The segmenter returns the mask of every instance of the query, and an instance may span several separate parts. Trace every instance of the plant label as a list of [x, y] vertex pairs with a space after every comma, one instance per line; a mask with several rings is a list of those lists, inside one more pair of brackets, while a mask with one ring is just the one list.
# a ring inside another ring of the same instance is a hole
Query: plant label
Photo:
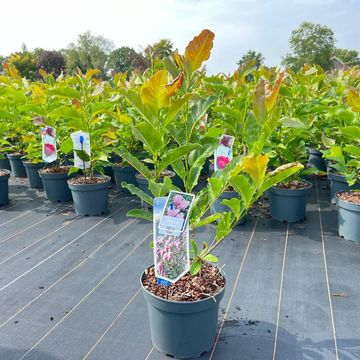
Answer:
[[153, 211], [153, 222], [154, 244], [154, 258], [155, 274], [158, 279], [158, 284], [169, 286], [170, 284], [174, 283], [190, 270], [189, 241], [189, 226], [187, 222], [182, 232], [175, 234], [170, 234], [160, 229], [159, 224], [169, 199], [165, 197], [154, 198]]
[[230, 135], [223, 134], [220, 138], [218, 148], [215, 150], [214, 155], [214, 169], [215, 171], [219, 170], [223, 170], [227, 164], [231, 161], [232, 157], [232, 149], [235, 138], [232, 136], [228, 136]]
[[74, 148], [74, 166], [78, 168], [84, 169], [90, 168], [90, 162], [83, 162], [78, 155], [76, 150], [83, 151], [88, 154], [89, 158], [91, 153], [90, 146], [90, 139], [89, 134], [81, 131], [76, 131], [78, 132], [75, 132], [70, 135], [73, 142]]
[[46, 128], [41, 128], [42, 144], [42, 158], [44, 162], [49, 163], [55, 161], [57, 158], [56, 136], [56, 132], [55, 128], [48, 126], [44, 127]]
[[184, 193], [172, 190], [169, 194], [159, 223], [159, 228], [167, 233], [172, 234], [178, 234], [183, 231], [185, 226], [188, 221], [189, 216], [191, 207], [195, 197], [193, 194]]

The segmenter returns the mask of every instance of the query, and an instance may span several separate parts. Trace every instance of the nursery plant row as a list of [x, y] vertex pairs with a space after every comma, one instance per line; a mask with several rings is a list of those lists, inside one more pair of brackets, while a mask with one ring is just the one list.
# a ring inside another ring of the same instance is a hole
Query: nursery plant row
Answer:
[[[154, 245], [156, 266], [145, 270], [142, 279], [144, 293], [150, 307], [152, 338], [155, 347], [168, 354], [179, 357], [197, 356], [211, 348], [215, 337], [218, 305], [226, 285], [226, 280], [220, 269], [212, 265], [219, 263], [214, 251], [236, 226], [245, 221], [248, 210], [265, 193], [269, 193], [272, 218], [280, 221], [297, 222], [305, 219], [306, 194], [313, 184], [305, 179], [311, 175], [328, 175], [331, 182], [331, 201], [339, 206], [339, 234], [349, 240], [360, 241], [360, 180], [360, 70], [355, 68], [327, 73], [317, 66], [304, 65], [300, 72], [263, 67], [258, 69], [251, 60], [229, 75], [207, 76], [203, 66], [210, 56], [214, 35], [210, 30], [204, 30], [190, 42], [182, 55], [178, 52], [141, 74], [115, 74], [109, 82], [100, 80], [96, 69], [73, 76], [54, 76], [41, 70], [42, 81], [30, 82], [20, 77], [16, 69], [6, 64], [4, 73], [0, 78], [0, 205], [8, 203], [8, 179], [11, 171], [13, 176], [28, 177], [31, 187], [43, 187], [50, 201], [74, 201], [75, 212], [80, 215], [98, 215], [106, 212], [111, 169], [119, 189], [140, 197], [143, 207], [129, 211], [127, 215], [153, 221], [161, 231], [161, 220], [153, 218], [153, 211], [168, 209], [166, 216], [173, 217], [172, 224], [182, 224], [181, 234], [159, 232]], [[216, 225], [216, 237], [199, 246], [194, 239], [195, 230], [210, 223]], [[169, 284], [158, 282], [159, 274], [169, 279], [188, 269], [189, 273]], [[189, 269], [183, 264], [188, 261], [189, 242], [191, 246]], [[192, 313], [187, 323], [182, 320], [184, 313]], [[157, 317], [158, 310], [171, 315]], [[184, 287], [190, 295], [183, 299]], [[195, 315], [190, 303], [198, 307]]]

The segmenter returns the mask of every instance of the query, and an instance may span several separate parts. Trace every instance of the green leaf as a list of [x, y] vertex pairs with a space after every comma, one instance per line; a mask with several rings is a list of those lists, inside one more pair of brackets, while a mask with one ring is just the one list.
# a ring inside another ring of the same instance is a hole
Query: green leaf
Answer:
[[166, 145], [162, 136], [159, 131], [152, 126], [146, 122], [141, 122], [136, 125], [133, 129], [134, 134], [145, 146], [148, 151], [152, 154], [158, 154]]
[[68, 172], [68, 174], [69, 176], [73, 174], [78, 172], [79, 170], [79, 168], [73, 166], [73, 167], [70, 168]]
[[108, 110], [113, 109], [113, 104], [110, 102], [97, 102], [92, 105], [92, 115], [94, 116], [101, 113], [105, 112]]
[[222, 204], [228, 207], [234, 214], [237, 218], [239, 218], [242, 212], [242, 209], [240, 200], [237, 198], [233, 198], [229, 199], [223, 199], [221, 203]]
[[192, 238], [191, 242], [194, 255], [195, 258], [198, 254], [198, 246], [195, 240], [193, 239]]
[[343, 149], [343, 150], [360, 158], [360, 148], [358, 146], [350, 145], [346, 145]]
[[165, 176], [162, 183], [155, 182], [152, 178], [149, 182], [149, 188], [154, 196], [155, 197], [160, 197], [167, 196], [170, 191], [175, 188], [169, 176]]
[[211, 263], [218, 263], [219, 261], [219, 259], [215, 256], [211, 254], [208, 254], [202, 259]]
[[231, 176], [230, 182], [229, 180], [231, 186], [233, 187], [236, 192], [240, 194], [241, 197], [244, 202], [246, 208], [248, 209], [252, 203], [253, 197], [255, 193], [255, 189], [250, 183], [246, 176], [242, 175], [237, 175], [232, 177]]
[[150, 170], [140, 161], [133, 155], [129, 153], [122, 151], [120, 151], [120, 155], [124, 161], [126, 161], [128, 163], [140, 173], [148, 180], [152, 179], [154, 177], [153, 176]]
[[221, 214], [221, 218], [218, 223], [216, 234], [216, 241], [220, 241], [229, 234], [232, 230], [232, 224], [233, 216], [231, 212], [225, 212]]
[[172, 102], [168, 112], [163, 121], [164, 128], [165, 126], [166, 128], [168, 124], [170, 124], [179, 113], [190, 98], [191, 98], [192, 94], [188, 94], [183, 97], [179, 98]]
[[221, 216], [221, 214], [219, 213], [215, 213], [217, 214], [211, 215], [200, 221], [194, 224], [194, 228], [202, 227], [203, 226], [214, 222], [218, 220]]
[[301, 119], [295, 118], [284, 117], [280, 120], [285, 127], [290, 128], [304, 129], [308, 127], [300, 120]]
[[256, 87], [253, 98], [252, 108], [255, 116], [259, 123], [264, 123], [267, 117], [267, 114], [265, 100], [265, 82], [263, 78], [261, 78]]
[[220, 179], [212, 177], [208, 179], [209, 187], [210, 192], [209, 192], [211, 200], [216, 199], [217, 199], [221, 193], [223, 188], [223, 183]]
[[192, 261], [190, 268], [190, 274], [193, 276], [197, 274], [201, 269], [202, 265], [202, 261], [200, 259], [196, 259]]
[[54, 95], [63, 97], [72, 98], [72, 99], [75, 98], [79, 100], [81, 100], [81, 95], [76, 89], [69, 87], [58, 87], [56, 88], [55, 88], [48, 90], [48, 94], [50, 95]]
[[132, 194], [137, 196], [142, 200], [147, 203], [151, 205], [153, 205], [153, 198], [146, 193], [135, 186], [136, 185], [125, 183], [127, 182], [122, 182], [121, 185], [124, 188], [128, 189], [130, 192]]
[[324, 146], [330, 148], [330, 147], [335, 145], [335, 140], [333, 139], [328, 138], [323, 132], [321, 135], [322, 144], [323, 142]]
[[83, 150], [81, 150], [75, 149], [75, 151], [78, 157], [84, 162], [89, 162], [90, 160], [90, 155], [88, 153]]
[[73, 149], [73, 143], [71, 138], [69, 136], [61, 145], [59, 151], [63, 153], [63, 154], [67, 154], [71, 152]]
[[144, 219], [148, 221], [153, 221], [153, 214], [150, 212], [146, 210], [142, 209], [131, 209], [133, 210], [129, 210], [126, 215], [129, 217], [132, 217]]
[[342, 133], [350, 138], [355, 140], [358, 142], [360, 142], [360, 126], [348, 126], [341, 129], [340, 130]]

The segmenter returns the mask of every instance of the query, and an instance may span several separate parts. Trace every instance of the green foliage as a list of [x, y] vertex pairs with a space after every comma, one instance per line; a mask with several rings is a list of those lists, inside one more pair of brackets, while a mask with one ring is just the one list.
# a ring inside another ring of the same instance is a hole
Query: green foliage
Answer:
[[360, 60], [358, 51], [354, 50], [350, 50], [346, 49], [336, 48], [334, 51], [333, 55], [339, 59], [345, 64], [351, 66], [353, 66], [360, 65]]
[[265, 59], [261, 52], [257, 52], [254, 50], [250, 50], [246, 53], [245, 53], [237, 63], [240, 67], [244, 65], [249, 63], [250, 61], [254, 62], [254, 64], [256, 71], [261, 66], [264, 64]]
[[30, 52], [27, 51], [23, 52], [18, 52], [10, 55], [8, 60], [8, 64], [15, 67], [19, 72], [21, 76], [26, 78], [26, 79], [34, 81], [38, 78], [38, 70], [36, 58], [34, 54]]

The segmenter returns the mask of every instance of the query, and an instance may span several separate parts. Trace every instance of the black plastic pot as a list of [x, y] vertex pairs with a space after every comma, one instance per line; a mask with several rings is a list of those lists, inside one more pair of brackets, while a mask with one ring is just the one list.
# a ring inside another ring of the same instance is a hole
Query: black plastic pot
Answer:
[[135, 185], [137, 187], [138, 183], [135, 176], [137, 174], [137, 170], [130, 166], [119, 166], [115, 165], [112, 167], [114, 174], [114, 176], [117, 188], [118, 191], [129, 192], [127, 189], [121, 187], [121, 183], [124, 182]]
[[338, 206], [338, 232], [340, 236], [347, 240], [355, 241], [360, 243], [360, 205], [341, 200], [338, 196], [341, 192], [338, 192], [335, 197], [336, 198], [336, 202]]
[[64, 202], [72, 200], [72, 194], [69, 188], [67, 181], [70, 177], [65, 173], [44, 173], [39, 170], [39, 175], [42, 180], [45, 192], [48, 200], [55, 202]]
[[13, 154], [7, 154], [7, 156], [9, 160], [12, 175], [16, 177], [27, 177], [27, 175], [22, 159], [23, 155]]
[[26, 170], [27, 176], [29, 180], [30, 187], [33, 188], [41, 189], [43, 188], [43, 184], [41, 179], [39, 175], [39, 170], [45, 166], [45, 164], [43, 163], [38, 163], [34, 164], [28, 161], [23, 161], [24, 166]]
[[10, 175], [10, 171], [7, 169], [0, 169], [6, 172], [4, 173], [7, 173], [1, 176], [0, 177], [0, 206], [8, 204], [9, 200], [8, 180], [9, 180]]
[[108, 180], [104, 183], [92, 184], [71, 184], [71, 179], [67, 181], [72, 194], [74, 204], [74, 208], [77, 215], [91, 216], [100, 215], [108, 212], [108, 189], [111, 183], [110, 177], [104, 175], [99, 177], [105, 178]]
[[273, 187], [269, 189], [270, 208], [271, 218], [281, 221], [286, 221], [290, 223], [304, 220], [305, 218], [306, 205], [307, 195], [312, 186], [310, 182], [303, 180], [302, 181], [308, 184], [308, 188], [296, 189], [284, 189]]
[[[230, 210], [228, 207], [220, 203], [225, 199], [230, 199], [235, 197], [239, 197], [238, 193], [234, 191], [225, 191], [225, 192], [221, 194], [215, 203], [211, 208], [210, 211], [212, 215], [216, 214], [217, 213], [229, 212]], [[247, 218], [245, 214], [239, 221], [236, 225], [241, 225], [245, 223]]]
[[318, 170], [325, 172], [327, 171], [327, 167], [325, 161], [323, 157], [322, 158], [323, 154], [321, 151], [309, 148], [308, 149], [309, 156], [308, 160], [309, 166]]
[[6, 158], [4, 159], [0, 159], [0, 169], [4, 169], [11, 170], [10, 163], [8, 159]]
[[336, 204], [336, 198], [335, 196], [337, 192], [342, 191], [347, 191], [351, 190], [360, 189], [360, 184], [354, 184], [354, 185], [350, 187], [347, 182], [345, 176], [337, 174], [331, 171], [328, 172], [328, 177], [330, 180], [331, 199], [331, 203]]
[[151, 339], [153, 344], [156, 349], [165, 354], [179, 359], [188, 358], [196, 358], [209, 351], [212, 347], [216, 338], [219, 306], [220, 302], [224, 295], [226, 286], [222, 289], [213, 297], [198, 301], [188, 302], [183, 302], [167, 300], [156, 296], [144, 288], [141, 280], [140, 280], [144, 297], [147, 303], [150, 322]]

